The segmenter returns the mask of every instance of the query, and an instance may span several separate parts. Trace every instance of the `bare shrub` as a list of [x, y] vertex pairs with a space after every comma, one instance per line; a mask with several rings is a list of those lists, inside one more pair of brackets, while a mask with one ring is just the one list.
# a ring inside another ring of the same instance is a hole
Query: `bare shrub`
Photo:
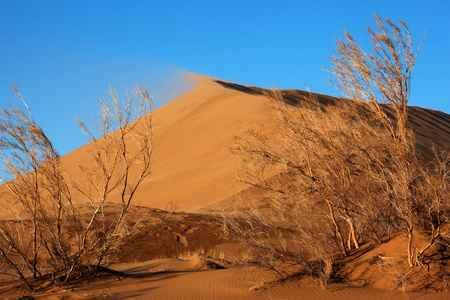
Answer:
[[[262, 191], [264, 198], [254, 202], [241, 198], [233, 212], [223, 213], [224, 227], [252, 246], [264, 250], [263, 256], [273, 270], [281, 262], [299, 263], [324, 262], [337, 251], [347, 257], [364, 242], [380, 243], [401, 232], [408, 238], [407, 264], [412, 268], [421, 265], [426, 251], [442, 238], [442, 225], [448, 221], [449, 205], [449, 155], [435, 149], [436, 159], [427, 163], [416, 150], [414, 134], [407, 124], [407, 107], [415, 61], [417, 54], [407, 26], [400, 20], [400, 27], [375, 15], [374, 20], [378, 31], [368, 29], [373, 47], [373, 53], [364, 52], [358, 42], [345, 32], [345, 40], [339, 39], [336, 55], [332, 58], [334, 79], [332, 83], [349, 99], [321, 100], [312, 94], [306, 94], [297, 104], [285, 100], [282, 91], [272, 90], [267, 95], [277, 119], [276, 134], [268, 136], [262, 126], [247, 129], [236, 138], [231, 150], [242, 158], [240, 180]], [[420, 243], [415, 235], [426, 238], [426, 243]], [[328, 266], [322, 270], [322, 277], [327, 273]]]
[[[58, 154], [42, 130], [33, 119], [30, 112], [26, 113], [15, 107], [10, 107], [0, 110], [0, 153], [3, 164], [3, 198], [7, 208], [0, 221], [0, 255], [20, 279], [32, 290], [32, 285], [26, 277], [30, 273], [36, 278], [51, 272], [55, 281], [70, 280], [76, 271], [88, 270], [94, 275], [100, 267], [107, 266], [118, 258], [123, 246], [133, 240], [143, 225], [136, 218], [128, 213], [135, 193], [143, 179], [150, 174], [152, 143], [151, 113], [152, 101], [146, 90], [136, 87], [136, 95], [138, 99], [137, 111], [134, 111], [133, 97], [127, 97], [121, 104], [114, 90], [110, 90], [111, 102], [100, 101], [102, 110], [99, 125], [99, 131], [103, 136], [97, 140], [83, 123], [79, 122], [80, 126], [91, 138], [92, 142], [87, 146], [93, 157], [88, 166], [81, 166], [83, 182], [76, 178], [71, 177], [64, 171]], [[114, 193], [119, 195], [119, 208], [111, 201]], [[17, 87], [13, 86], [14, 93], [26, 105], [18, 91]], [[132, 123], [132, 117], [138, 119]]]
[[[273, 91], [267, 95], [277, 116], [277, 135], [271, 140], [261, 128], [252, 128], [236, 138], [233, 151], [242, 157], [243, 165], [240, 175], [241, 180], [264, 191], [264, 201], [254, 203], [243, 200], [239, 201], [233, 215], [229, 213], [224, 215], [225, 225], [245, 241], [266, 250], [265, 256], [291, 263], [302, 263], [310, 266], [311, 261], [322, 262], [334, 252], [339, 251], [346, 257], [352, 248], [359, 248], [360, 242], [378, 238], [370, 233], [370, 227], [374, 233], [380, 233], [379, 228], [385, 228], [387, 222], [380, 215], [384, 210], [372, 210], [382, 203], [376, 203], [378, 186], [376, 179], [375, 166], [368, 165], [371, 159], [384, 159], [378, 142], [387, 137], [381, 129], [370, 122], [368, 115], [361, 117], [359, 113], [365, 114], [351, 102], [345, 101], [323, 106], [313, 94], [307, 94], [300, 105], [295, 107], [284, 104], [281, 92]], [[370, 195], [367, 201], [363, 203], [359, 200]], [[362, 214], [369, 210], [373, 214]], [[264, 241], [264, 248], [260, 244]]]
[[[392, 207], [398, 228], [408, 239], [408, 266], [413, 267], [418, 264], [423, 254], [440, 236], [440, 230], [442, 223], [442, 217], [447, 215], [443, 210], [448, 210], [449, 199], [448, 186], [448, 158], [435, 149], [435, 160], [428, 166], [424, 166], [422, 157], [416, 151], [414, 135], [411, 129], [407, 127], [407, 109], [411, 88], [411, 81], [414, 71], [415, 60], [423, 42], [419, 46], [416, 51], [411, 35], [407, 26], [403, 21], [399, 21], [400, 27], [388, 20], [375, 15], [374, 20], [379, 32], [368, 29], [373, 47], [373, 53], [364, 52], [358, 42], [353, 39], [348, 33], [344, 32], [345, 40], [338, 39], [338, 48], [336, 54], [331, 60], [333, 64], [332, 72], [335, 79], [332, 83], [341, 91], [344, 96], [357, 102], [361, 101], [370, 111], [376, 121], [382, 125], [384, 130], [390, 136], [385, 146], [389, 151], [389, 160], [381, 163], [380, 178], [383, 182], [385, 192], [384, 196]], [[416, 229], [430, 234], [429, 240], [423, 248], [415, 250], [419, 246], [414, 246], [413, 236]], [[387, 108], [381, 103], [388, 103]], [[447, 194], [441, 194], [442, 189]]]
[[[88, 149], [92, 157], [92, 164], [88, 166], [79, 166], [86, 175], [85, 182], [75, 181], [73, 186], [82, 196], [82, 202], [89, 203], [93, 211], [86, 226], [81, 235], [77, 237], [80, 249], [71, 269], [76, 265], [78, 260], [82, 259], [97, 267], [111, 264], [126, 242], [139, 232], [139, 220], [128, 213], [135, 193], [142, 181], [150, 174], [151, 156], [153, 147], [152, 140], [151, 109], [153, 104], [148, 92], [137, 86], [134, 93], [138, 100], [137, 110], [133, 111], [132, 98], [127, 98], [121, 103], [114, 90], [109, 89], [110, 101], [100, 100], [101, 108], [100, 119], [97, 126], [101, 137], [97, 139], [84, 123], [78, 121], [79, 125], [91, 139]], [[106, 211], [107, 205], [114, 194], [118, 194], [120, 206], [119, 211], [115, 213]], [[130, 121], [137, 118], [135, 122]]]

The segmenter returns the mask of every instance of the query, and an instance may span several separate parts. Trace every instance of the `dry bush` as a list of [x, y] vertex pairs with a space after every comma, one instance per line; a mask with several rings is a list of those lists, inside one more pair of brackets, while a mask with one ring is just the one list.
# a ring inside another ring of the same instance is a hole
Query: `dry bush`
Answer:
[[[133, 112], [132, 99], [128, 97], [121, 103], [113, 89], [109, 89], [110, 101], [106, 102], [100, 99], [101, 109], [100, 118], [97, 129], [101, 136], [97, 140], [94, 135], [81, 121], [77, 122], [91, 139], [88, 149], [92, 157], [92, 164], [88, 166], [79, 166], [86, 176], [85, 181], [75, 180], [73, 186], [83, 196], [79, 197], [83, 203], [89, 203], [93, 211], [82, 235], [77, 237], [81, 248], [93, 249], [87, 252], [79, 253], [78, 260], [84, 255], [84, 260], [95, 266], [112, 264], [126, 242], [139, 232], [139, 222], [134, 215], [128, 214], [135, 193], [142, 181], [150, 174], [151, 156], [153, 147], [152, 138], [151, 110], [153, 103], [146, 90], [136, 86], [135, 95], [138, 100], [137, 110]], [[105, 207], [113, 194], [119, 194], [120, 204], [118, 213], [111, 212], [107, 214]], [[134, 123], [130, 121], [137, 119]], [[92, 232], [91, 237], [88, 232]]]
[[[143, 225], [135, 216], [129, 213], [135, 193], [143, 179], [150, 174], [152, 143], [151, 109], [153, 104], [146, 90], [136, 87], [135, 94], [139, 103], [134, 105], [134, 97], [128, 96], [121, 103], [114, 91], [110, 90], [111, 101], [100, 101], [102, 109], [98, 126], [101, 137], [97, 140], [82, 122], [78, 123], [91, 139], [91, 143], [87, 145], [92, 159], [88, 163], [90, 167], [80, 166], [82, 176], [75, 178], [64, 172], [59, 155], [42, 130], [33, 119], [30, 112], [26, 113], [15, 107], [10, 107], [0, 110], [0, 152], [4, 170], [2, 179], [4, 191], [4, 200], [8, 208], [0, 221], [0, 255], [18, 277], [32, 290], [32, 286], [26, 275], [31, 274], [36, 278], [51, 272], [56, 283], [62, 280], [68, 281], [75, 276], [75, 272], [82, 273], [86, 270], [92, 274], [118, 259], [122, 248], [136, 237]], [[113, 194], [119, 194], [120, 204], [111, 203]], [[18, 91], [17, 87], [13, 86], [14, 93], [26, 105]], [[80, 177], [86, 180], [81, 182]]]
[[[345, 31], [345, 40], [338, 39], [338, 48], [336, 54], [331, 60], [333, 64], [332, 72], [335, 79], [332, 83], [341, 91], [344, 96], [357, 102], [361, 102], [367, 108], [389, 137], [385, 146], [389, 154], [388, 160], [381, 162], [379, 174], [384, 186], [384, 197], [393, 211], [392, 216], [395, 220], [398, 228], [408, 239], [408, 266], [413, 267], [419, 264], [425, 251], [432, 246], [441, 235], [441, 227], [448, 217], [449, 194], [448, 179], [448, 156], [441, 151], [446, 149], [435, 150], [435, 159], [428, 167], [423, 164], [424, 159], [416, 151], [414, 135], [411, 129], [407, 127], [407, 104], [409, 100], [412, 79], [416, 57], [423, 43], [416, 50], [409, 29], [403, 21], [399, 21], [400, 27], [388, 20], [375, 15], [374, 20], [379, 32], [368, 28], [373, 48], [373, 53], [365, 53], [359, 44]], [[414, 231], [422, 231], [430, 236], [424, 247], [414, 246]], [[380, 103], [388, 103], [387, 109]]]
[[[281, 261], [308, 266], [321, 266], [315, 273], [324, 272], [320, 268], [327, 266], [330, 257], [338, 250], [346, 257], [352, 248], [359, 248], [359, 243], [371, 239], [382, 238], [372, 233], [380, 234], [381, 229], [388, 227], [389, 219], [383, 216], [382, 203], [377, 203], [376, 190], [380, 187], [376, 182], [375, 166], [367, 166], [369, 158], [383, 160], [378, 142], [386, 137], [380, 128], [372, 125], [369, 119], [361, 117], [353, 103], [345, 101], [323, 106], [314, 95], [307, 95], [301, 105], [295, 107], [284, 104], [281, 92], [273, 91], [267, 95], [277, 116], [277, 135], [271, 139], [261, 128], [250, 129], [236, 138], [233, 151], [241, 156], [243, 164], [240, 174], [241, 180], [264, 191], [264, 201], [249, 201], [243, 198], [239, 201], [234, 212], [223, 214], [226, 228], [252, 245], [260, 249], [261, 256], [273, 266]], [[359, 200], [367, 195], [372, 195], [364, 204]], [[371, 214], [361, 213], [369, 210]]]
[[[406, 24], [400, 20], [401, 28], [375, 14], [374, 20], [379, 32], [369, 29], [374, 53], [365, 53], [357, 42], [345, 31], [345, 40], [339, 40], [336, 55], [332, 58], [334, 83], [349, 100], [321, 101], [313, 94], [307, 95], [297, 105], [285, 103], [282, 92], [274, 90], [266, 93], [277, 118], [276, 135], [267, 135], [262, 126], [247, 129], [236, 138], [232, 151], [242, 158], [242, 168], [239, 173], [241, 181], [264, 191], [263, 201], [239, 200], [234, 212], [223, 213], [224, 227], [252, 246], [262, 250], [261, 257], [274, 269], [281, 262], [309, 265], [320, 262], [319, 274], [330, 274], [328, 259], [338, 251], [346, 257], [366, 241], [380, 243], [399, 233], [403, 233], [408, 239], [407, 262], [410, 267], [421, 266], [426, 251], [445, 238], [442, 229], [449, 217], [449, 156], [440, 150], [435, 150], [436, 158], [427, 164], [417, 151], [413, 132], [407, 125], [407, 105], [416, 56], [413, 42]], [[415, 235], [425, 236], [426, 242], [419, 242]]]

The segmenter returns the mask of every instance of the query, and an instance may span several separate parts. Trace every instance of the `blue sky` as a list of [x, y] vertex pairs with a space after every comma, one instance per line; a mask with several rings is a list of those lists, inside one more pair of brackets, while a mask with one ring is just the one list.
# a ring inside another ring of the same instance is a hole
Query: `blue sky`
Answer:
[[160, 106], [186, 91], [186, 83], [180, 79], [179, 71], [184, 70], [249, 85], [271, 87], [305, 89], [305, 84], [313, 92], [337, 95], [337, 91], [327, 83], [329, 74], [319, 68], [329, 68], [328, 56], [333, 55], [336, 46], [335, 37], [341, 37], [344, 28], [364, 45], [368, 44], [367, 25], [371, 25], [374, 12], [393, 20], [402, 19], [408, 24], [416, 42], [420, 42], [426, 30], [427, 38], [417, 60], [411, 95], [410, 104], [450, 112], [449, 98], [450, 42], [450, 1], [444, 0], [416, 1], [412, 0], [344, 1], [254, 1], [248, 0], [232, 1], [122, 1], [108, 0], [44, 1], [0, 0], [0, 105], [15, 101], [10, 90], [11, 83], [16, 83], [31, 108], [34, 117], [43, 128], [61, 154], [65, 154], [83, 145], [88, 140], [76, 126], [75, 119], [89, 120], [97, 111], [97, 98], [106, 95], [105, 88], [112, 84], [121, 95], [135, 83], [147, 86], [156, 98], [156, 104]]

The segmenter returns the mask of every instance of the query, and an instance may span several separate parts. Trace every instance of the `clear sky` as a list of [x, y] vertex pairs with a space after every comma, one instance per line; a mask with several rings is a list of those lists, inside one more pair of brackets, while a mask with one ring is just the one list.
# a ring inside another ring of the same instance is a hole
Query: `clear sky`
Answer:
[[328, 57], [333, 55], [336, 46], [335, 37], [341, 37], [344, 28], [364, 45], [368, 43], [367, 25], [372, 25], [372, 17], [375, 12], [392, 20], [403, 19], [408, 25], [418, 45], [426, 30], [427, 38], [417, 60], [411, 95], [410, 104], [450, 112], [450, 82], [448, 73], [450, 69], [450, 0], [417, 1], [413, 0], [341, 1], [266, 1], [262, 0], [146, 1], [85, 0], [45, 1], [0, 0], [0, 105], [15, 101], [10, 90], [11, 83], [16, 83], [31, 108], [34, 117], [43, 128], [61, 154], [65, 154], [83, 145], [87, 140], [74, 123], [77, 117], [85, 121], [96, 114], [98, 97], [104, 97], [107, 85], [114, 85], [121, 96], [136, 83], [148, 86], [160, 106], [184, 92], [186, 87], [178, 75], [180, 69], [244, 84], [269, 88], [276, 85], [280, 88], [305, 89], [305, 84], [313, 92], [337, 95], [337, 91], [327, 83], [328, 73], [319, 69], [329, 67]]

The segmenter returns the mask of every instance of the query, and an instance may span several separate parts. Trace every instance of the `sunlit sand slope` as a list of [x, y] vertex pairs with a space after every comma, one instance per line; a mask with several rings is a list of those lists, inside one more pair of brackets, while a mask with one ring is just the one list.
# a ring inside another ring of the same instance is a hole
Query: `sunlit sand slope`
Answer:
[[[142, 184], [136, 196], [137, 204], [151, 207], [164, 209], [168, 205], [175, 204], [180, 210], [189, 211], [195, 211], [229, 197], [246, 186], [236, 183], [236, 171], [240, 162], [229, 150], [234, 134], [239, 132], [242, 128], [254, 123], [271, 123], [267, 114], [268, 106], [263, 96], [256, 92], [249, 94], [250, 89], [243, 92], [221, 83], [208, 79], [201, 79], [202, 83], [197, 88], [156, 110], [153, 115], [154, 143], [152, 173]], [[79, 176], [83, 176], [77, 169], [79, 164], [89, 160], [87, 145], [63, 157], [63, 162], [68, 172]]]
[[[269, 105], [264, 96], [262, 89], [212, 79], [199, 76], [195, 76], [198, 86], [193, 90], [156, 110], [153, 115], [154, 135], [154, 145], [152, 173], [143, 183], [137, 194], [137, 204], [162, 209], [174, 204], [179, 210], [191, 212], [200, 211], [206, 207], [212, 207], [216, 204], [220, 203], [247, 188], [245, 185], [237, 183], [237, 171], [240, 160], [229, 151], [234, 134], [238, 134], [245, 127], [260, 123], [264, 124], [265, 129], [268, 134], [276, 130], [270, 111]], [[409, 121], [416, 134], [419, 149], [429, 154], [432, 144], [450, 147], [450, 115], [437, 111], [415, 107], [411, 107]], [[70, 173], [83, 176], [77, 169], [79, 164], [89, 159], [85, 146], [61, 158]], [[285, 97], [294, 102], [300, 101], [305, 93], [294, 90], [282, 91]], [[319, 95], [320, 102], [332, 102], [337, 100], [329, 96]]]

